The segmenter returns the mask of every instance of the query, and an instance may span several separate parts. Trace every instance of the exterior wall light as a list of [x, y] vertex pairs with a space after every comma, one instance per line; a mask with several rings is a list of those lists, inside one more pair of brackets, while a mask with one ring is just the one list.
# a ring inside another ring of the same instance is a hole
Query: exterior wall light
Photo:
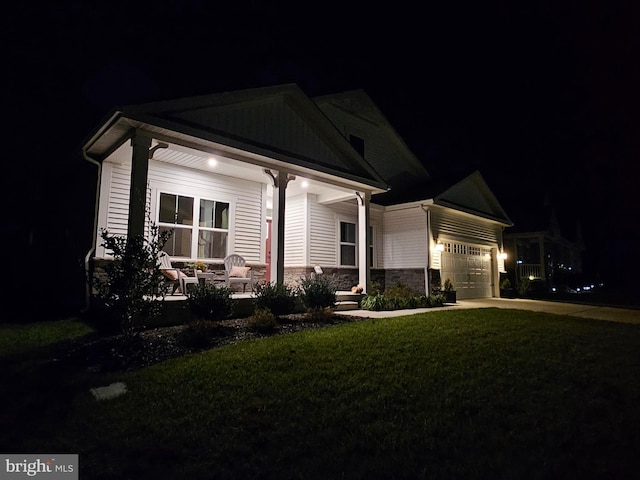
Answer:
[[442, 252], [444, 251], [444, 244], [440, 243], [437, 243], [435, 246], [435, 251]]
[[499, 258], [504, 260], [505, 259], [507, 258], [507, 254], [506, 252], [502, 252], [499, 254]]

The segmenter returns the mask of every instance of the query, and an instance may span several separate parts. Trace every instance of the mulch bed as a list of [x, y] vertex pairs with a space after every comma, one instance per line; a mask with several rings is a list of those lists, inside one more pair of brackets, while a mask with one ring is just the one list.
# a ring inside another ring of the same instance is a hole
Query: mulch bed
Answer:
[[233, 319], [202, 325], [190, 326], [184, 325], [151, 329], [142, 331], [128, 338], [123, 335], [107, 335], [92, 334], [57, 345], [53, 352], [53, 360], [91, 372], [99, 373], [104, 372], [131, 371], [177, 357], [214, 348], [244, 340], [261, 338], [304, 330], [322, 328], [332, 325], [362, 320], [362, 318], [349, 316], [345, 314], [334, 314], [329, 322], [313, 322], [308, 320], [304, 314], [292, 314], [279, 317], [277, 326], [272, 331], [260, 332], [250, 329], [247, 318]]

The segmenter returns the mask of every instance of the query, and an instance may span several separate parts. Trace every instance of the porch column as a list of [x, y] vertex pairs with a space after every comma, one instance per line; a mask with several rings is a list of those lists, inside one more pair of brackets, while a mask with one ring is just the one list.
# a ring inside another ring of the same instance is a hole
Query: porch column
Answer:
[[275, 172], [265, 168], [264, 172], [272, 178], [274, 188], [272, 230], [271, 249], [272, 247], [271, 264], [271, 279], [280, 284], [284, 284], [284, 250], [285, 244], [284, 239], [286, 191], [287, 185], [289, 181], [295, 180], [295, 176], [283, 170]]
[[133, 151], [132, 156], [132, 161], [130, 187], [128, 226], [128, 236], [143, 235], [146, 215], [146, 198], [148, 170], [149, 151], [152, 139], [148, 136], [141, 132], [136, 132], [131, 141]]
[[371, 195], [367, 192], [362, 193], [356, 192], [358, 199], [358, 263], [359, 275], [358, 282], [364, 289], [364, 294], [369, 290], [370, 279], [369, 246], [372, 240], [370, 233], [370, 203]]

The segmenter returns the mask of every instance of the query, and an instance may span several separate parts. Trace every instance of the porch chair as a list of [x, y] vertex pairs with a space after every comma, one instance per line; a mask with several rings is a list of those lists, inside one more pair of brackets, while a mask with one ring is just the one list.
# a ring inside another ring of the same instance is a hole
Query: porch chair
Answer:
[[160, 252], [159, 258], [160, 262], [160, 269], [164, 276], [166, 282], [171, 283], [171, 289], [172, 287], [171, 295], [174, 295], [177, 289], [180, 288], [181, 293], [186, 296], [187, 292], [187, 285], [192, 284], [198, 285], [198, 281], [197, 277], [190, 277], [183, 272], [178, 268], [172, 266], [169, 255], [164, 252]]
[[231, 254], [224, 259], [225, 271], [225, 283], [228, 288], [235, 284], [242, 284], [243, 288], [243, 294], [246, 290], [247, 283], [251, 288], [253, 284], [253, 272], [250, 267], [247, 267], [245, 260], [242, 256], [235, 254]]

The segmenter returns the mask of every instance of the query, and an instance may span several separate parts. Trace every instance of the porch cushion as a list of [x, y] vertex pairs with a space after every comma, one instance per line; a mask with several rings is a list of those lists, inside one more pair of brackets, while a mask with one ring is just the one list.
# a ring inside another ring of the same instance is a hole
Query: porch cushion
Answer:
[[232, 267], [229, 273], [229, 277], [240, 278], [246, 278], [251, 267], [232, 266]]
[[161, 269], [162, 272], [168, 279], [173, 280], [178, 280], [178, 277], [183, 278], [188, 276], [182, 272], [175, 269]]

